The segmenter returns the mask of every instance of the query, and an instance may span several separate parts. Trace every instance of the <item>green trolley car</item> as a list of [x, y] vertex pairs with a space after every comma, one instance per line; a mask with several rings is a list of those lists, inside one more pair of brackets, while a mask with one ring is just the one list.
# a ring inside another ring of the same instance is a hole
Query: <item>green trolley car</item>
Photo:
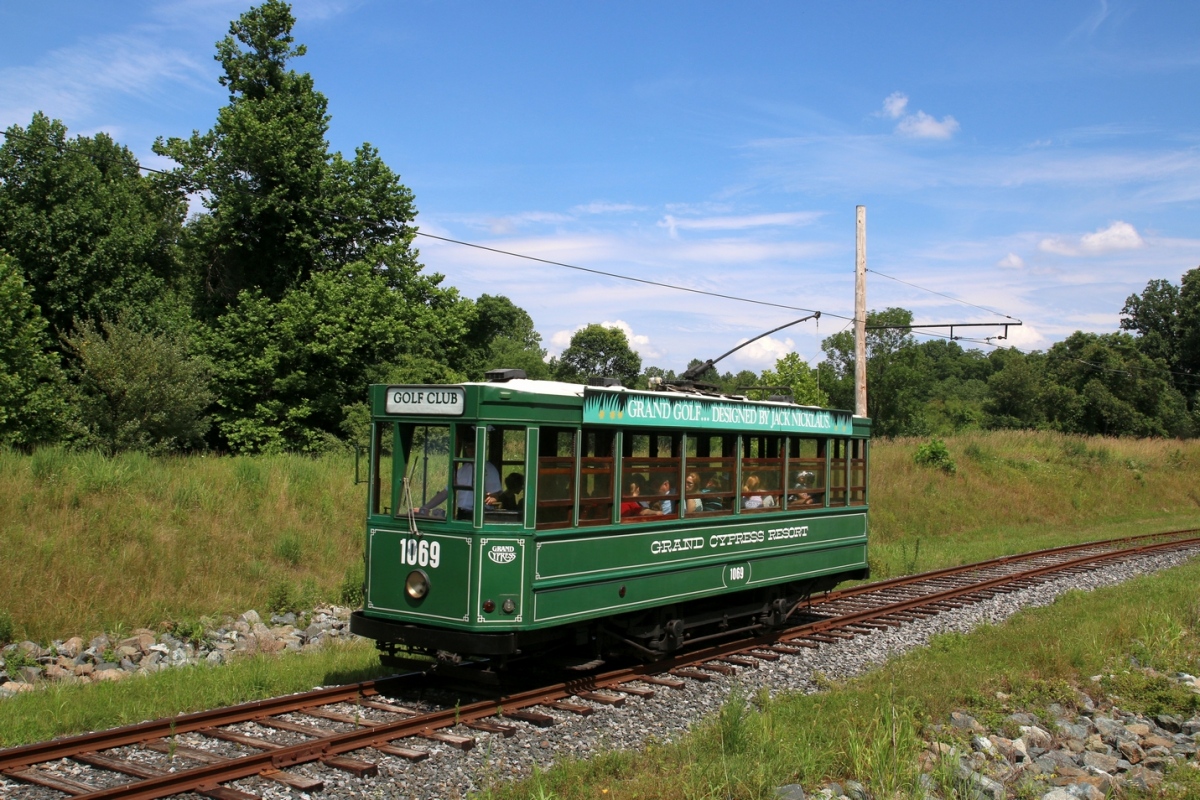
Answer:
[[654, 657], [707, 637], [780, 625], [806, 596], [867, 575], [867, 492], [869, 420], [840, 411], [673, 389], [651, 391], [528, 380], [499, 371], [495, 382], [440, 386], [371, 386], [373, 426], [366, 531], [365, 607], [352, 615], [351, 630], [376, 640], [386, 664], [418, 651], [500, 661], [563, 646], [584, 648], [595, 656], [630, 650]]

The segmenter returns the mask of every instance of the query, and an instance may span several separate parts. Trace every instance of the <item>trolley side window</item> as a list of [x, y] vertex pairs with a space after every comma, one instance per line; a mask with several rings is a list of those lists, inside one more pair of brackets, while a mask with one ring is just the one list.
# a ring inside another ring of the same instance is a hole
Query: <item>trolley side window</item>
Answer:
[[484, 522], [520, 524], [523, 518], [526, 478], [526, 427], [510, 427], [488, 426], [486, 439], [485, 469], [490, 471], [493, 466], [501, 477], [502, 488], [498, 491], [485, 494]]
[[850, 441], [850, 469], [849, 506], [860, 506], [866, 504], [867, 469], [867, 458], [866, 453], [868, 444], [866, 440], [855, 439]]
[[583, 431], [581, 443], [579, 516], [578, 525], [582, 527], [611, 523], [614, 500], [613, 479], [614, 460], [613, 455], [614, 434], [607, 431]]
[[446, 519], [446, 501], [451, 474], [450, 439], [450, 425], [416, 424], [400, 426], [400, 437], [406, 469], [400, 492], [398, 511], [427, 519]]
[[844, 439], [835, 439], [831, 441], [832, 455], [830, 460], [829, 503], [831, 507], [842, 507], [848, 504], [847, 480], [848, 474], [848, 449], [849, 441]]
[[679, 517], [681, 512], [679, 497], [682, 435], [678, 433], [652, 432], [646, 433], [626, 434], [624, 438], [622, 465], [623, 482], [620, 514], [622, 522], [648, 521]]
[[565, 428], [544, 427], [540, 429], [539, 440], [536, 527], [541, 530], [571, 527], [575, 500], [576, 430]]
[[775, 435], [748, 435], [743, 437], [743, 455], [742, 464], [743, 484], [741, 488], [742, 509], [746, 512], [756, 512], [776, 510], [782, 508], [783, 494], [783, 474], [784, 458], [783, 437]]
[[737, 437], [732, 435], [716, 436], [702, 432], [693, 436], [689, 435], [683, 488], [686, 517], [732, 515], [735, 504], [736, 462]]
[[824, 506], [826, 491], [826, 439], [792, 437], [789, 441], [787, 508], [791, 510]]

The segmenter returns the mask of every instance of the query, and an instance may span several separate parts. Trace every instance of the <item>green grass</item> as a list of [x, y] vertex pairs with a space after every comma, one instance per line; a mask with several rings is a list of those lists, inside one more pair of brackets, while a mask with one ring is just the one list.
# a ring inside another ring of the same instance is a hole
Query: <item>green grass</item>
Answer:
[[[0, 579], [0, 631], [41, 641], [136, 627], [162, 628], [163, 623], [357, 597], [361, 576], [365, 485], [353, 485], [353, 455], [233, 457], [151, 457], [132, 453], [112, 458], [48, 447], [29, 456], [0, 450], [0, 549], [5, 563]], [[1200, 441], [1138, 440], [1069, 437], [1053, 433], [995, 432], [945, 438], [945, 455], [957, 464], [955, 474], [916, 463], [925, 439], [872, 442], [870, 555], [874, 577], [882, 578], [1088, 539], [1200, 525]]]
[[365, 486], [353, 484], [353, 456], [326, 456], [317, 460], [303, 456], [151, 458], [138, 453], [111, 458], [50, 448], [28, 456], [0, 450], [0, 552], [4, 552], [4, 568], [0, 578], [0, 617], [11, 617], [14, 636], [45, 640], [110, 631], [120, 626], [160, 628], [164, 622], [267, 608], [268, 600], [339, 601], [348, 570], [362, 561], [362, 521]]
[[10, 747], [60, 736], [124, 725], [309, 690], [317, 686], [341, 684], [373, 678], [391, 672], [380, 667], [376, 651], [371, 643], [361, 642], [350, 644], [333, 644], [312, 653], [251, 656], [217, 668], [204, 665], [166, 670], [146, 676], [132, 677], [121, 682], [76, 685], [52, 684], [42, 691], [24, 693], [0, 702], [0, 747]]
[[[798, 782], [810, 791], [831, 780], [853, 779], [865, 784], [873, 797], [920, 797], [917, 780], [923, 738], [953, 742], [954, 733], [934, 731], [932, 723], [946, 724], [951, 711], [965, 709], [992, 726], [1001, 726], [1006, 715], [1017, 709], [1043, 712], [1050, 703], [1073, 706], [1077, 688], [1099, 695], [1103, 692], [1120, 695], [1122, 709], [1147, 713], [1169, 712], [1189, 717], [1197, 712], [1197, 696], [1132, 668], [1130, 656], [1161, 671], [1200, 671], [1200, 604], [1193, 589], [1200, 580], [1200, 563], [1194, 562], [1169, 571], [1091, 593], [1070, 592], [1050, 606], [1021, 613], [1003, 625], [985, 628], [968, 635], [947, 635], [872, 672], [819, 695], [747, 696], [735, 691], [721, 711], [676, 744], [651, 744], [640, 752], [599, 752], [587, 761], [569, 760], [516, 784], [497, 783], [482, 794], [490, 800], [545, 800], [549, 798], [658, 798], [680, 800], [741, 798], [768, 800], [778, 786]], [[1185, 767], [1174, 770], [1167, 778], [1180, 786], [1173, 796], [1193, 797], [1200, 793], [1200, 773]], [[933, 771], [934, 782], [950, 789], [955, 777], [948, 763]], [[1050, 787], [1031, 784], [1020, 789], [1019, 797], [1039, 797]], [[1106, 676], [1099, 686], [1089, 679], [1098, 674]], [[961, 752], [971, 750], [965, 740], [957, 741]]]

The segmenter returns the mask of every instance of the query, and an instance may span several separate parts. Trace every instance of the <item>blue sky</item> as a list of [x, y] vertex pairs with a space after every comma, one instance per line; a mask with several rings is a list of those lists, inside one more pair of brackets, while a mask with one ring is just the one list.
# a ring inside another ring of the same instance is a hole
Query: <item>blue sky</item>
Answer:
[[[868, 307], [904, 306], [928, 324], [1020, 318], [1007, 343], [1040, 350], [1076, 331], [1115, 331], [1124, 299], [1158, 277], [1174, 281], [1200, 263], [1200, 5], [1193, 2], [751, 2], [375, 2], [300, 0], [295, 35], [310, 51], [296, 63], [331, 101], [330, 143], [346, 153], [369, 141], [415, 193], [423, 231], [600, 270], [827, 312], [819, 325], [804, 323], [731, 356], [721, 367], [762, 369], [791, 349], [812, 362], [819, 358], [819, 340], [841, 329], [853, 311], [854, 206], [867, 206], [868, 268], [999, 313], [967, 305], [872, 274], [868, 281]], [[153, 139], [209, 129], [225, 100], [213, 46], [248, 4], [209, 0], [110, 3], [45, 1], [0, 4], [0, 125], [25, 124], [36, 109], [63, 120], [73, 133], [109, 132], [151, 167], [170, 166], [150, 152]], [[423, 263], [469, 296], [504, 293], [530, 312], [552, 353], [588, 321], [623, 325], [646, 363], [678, 369], [803, 314], [622, 282], [467, 249], [419, 238]]]

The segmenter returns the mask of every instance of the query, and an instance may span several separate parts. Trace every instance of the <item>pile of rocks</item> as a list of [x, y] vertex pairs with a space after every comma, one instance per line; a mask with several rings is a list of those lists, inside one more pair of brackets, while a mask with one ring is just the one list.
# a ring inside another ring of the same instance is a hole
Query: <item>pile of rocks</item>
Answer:
[[[1035, 797], [1044, 800], [1097, 800], [1124, 795], [1129, 789], [1152, 793], [1161, 788], [1167, 767], [1181, 763], [1200, 770], [1196, 756], [1200, 738], [1200, 715], [1186, 720], [1167, 714], [1148, 716], [1124, 712], [1108, 700], [1097, 705], [1087, 693], [1077, 692], [1078, 711], [1072, 712], [1055, 703], [1048, 706], [1043, 718], [1026, 711], [1008, 715], [1001, 730], [989, 730], [967, 712], [953, 712], [949, 724], [932, 726], [934, 738], [920, 755], [921, 786], [927, 799], [954, 796], [988, 800], [1004, 800], [1009, 797]], [[777, 800], [869, 800], [871, 794], [861, 783], [851, 780], [831, 783], [807, 795], [799, 785], [780, 786], [775, 793]], [[1200, 679], [1180, 672], [1171, 679], [1200, 695]]]
[[[1039, 796], [1046, 800], [1102, 800], [1127, 788], [1150, 792], [1162, 784], [1167, 766], [1187, 762], [1194, 764], [1200, 737], [1200, 716], [1185, 720], [1166, 714], [1151, 717], [1125, 712], [1109, 704], [1095, 705], [1088, 695], [1079, 692], [1079, 712], [1073, 713], [1054, 703], [1048, 707], [1045, 721], [1030, 712], [1012, 713], [1007, 719], [1007, 727], [1018, 736], [1008, 739], [999, 731], [989, 731], [965, 712], [952, 715], [950, 728], [970, 737], [970, 753], [965, 747], [934, 741], [922, 755], [923, 766], [929, 774], [949, 760], [951, 779], [978, 797], [998, 800], [1006, 796], [1006, 786], [1016, 790], [1022, 796]], [[1196, 678], [1181, 673], [1173, 679], [1200, 693]]]
[[227, 617], [217, 626], [199, 631], [194, 637], [184, 638], [173, 632], [158, 633], [141, 627], [124, 637], [100, 635], [86, 643], [79, 637], [53, 642], [45, 647], [29, 640], [0, 648], [0, 699], [56, 682], [118, 681], [135, 674], [147, 674], [169, 668], [204, 663], [217, 666], [240, 654], [308, 651], [324, 646], [327, 642], [354, 637], [349, 631], [350, 609], [336, 606], [323, 606], [298, 616], [292, 613], [270, 616], [270, 626], [252, 609], [235, 618]]

